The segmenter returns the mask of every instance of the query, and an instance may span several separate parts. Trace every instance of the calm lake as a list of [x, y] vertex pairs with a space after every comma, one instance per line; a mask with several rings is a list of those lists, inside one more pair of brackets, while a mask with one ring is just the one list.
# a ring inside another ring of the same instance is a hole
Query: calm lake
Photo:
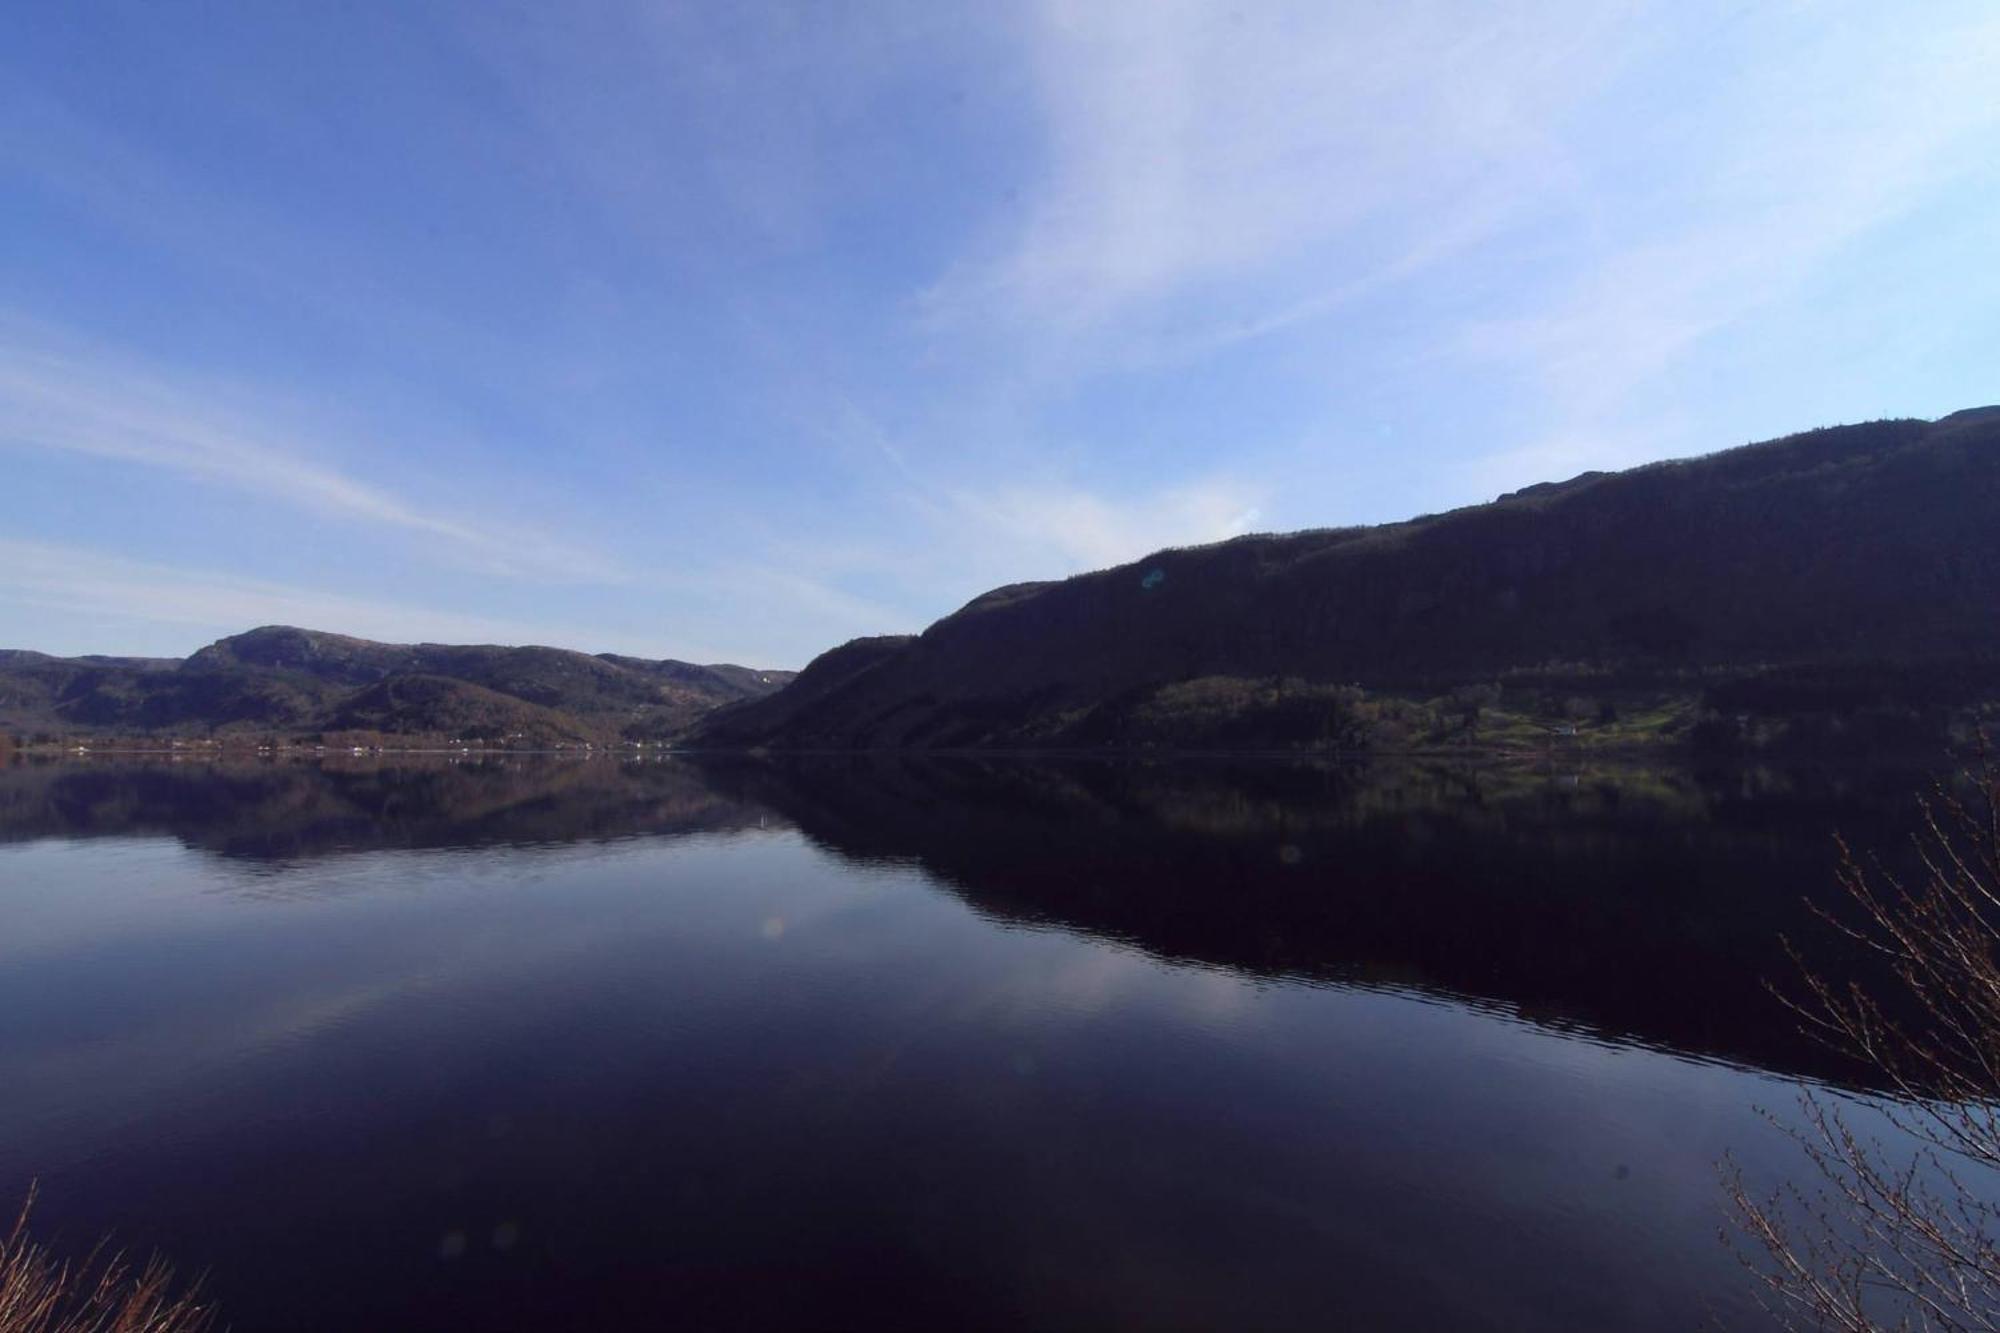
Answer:
[[80, 1248], [102, 1233], [200, 1272], [236, 1330], [674, 1328], [1621, 1329], [1764, 1328], [1732, 1252], [1716, 1164], [1729, 1151], [1761, 1182], [1797, 1169], [1789, 1142], [1756, 1111], [1790, 1112], [1797, 1077], [1843, 1079], [1763, 987], [1791, 976], [1781, 932], [1836, 971], [1848, 965], [1803, 902], [1831, 896], [1832, 834], [1893, 853], [1914, 823], [1919, 773], [1322, 767], [1265, 762], [409, 760], [361, 763], [16, 762], [0, 780], [0, 1207], [40, 1179], [42, 1232]]

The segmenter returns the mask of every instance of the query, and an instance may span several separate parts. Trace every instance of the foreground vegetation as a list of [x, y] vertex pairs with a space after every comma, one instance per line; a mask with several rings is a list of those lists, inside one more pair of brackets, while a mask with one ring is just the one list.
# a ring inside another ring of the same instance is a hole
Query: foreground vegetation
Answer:
[[32, 1193], [8, 1232], [0, 1234], [0, 1333], [203, 1333], [215, 1325], [215, 1311], [195, 1289], [178, 1283], [170, 1267], [158, 1256], [136, 1267], [121, 1254], [99, 1248], [78, 1262], [63, 1261], [30, 1237], [27, 1228], [33, 1201]]
[[[1893, 1329], [1989, 1330], [2000, 1326], [2000, 971], [2000, 771], [1985, 762], [1971, 778], [1971, 798], [1941, 785], [1926, 803], [1919, 881], [1908, 885], [1843, 848], [1840, 877], [1849, 909], [1826, 920], [1885, 961], [1894, 983], [1882, 992], [1805, 972], [1804, 991], [1790, 1000], [1812, 1033], [1868, 1069], [1893, 1094], [1861, 1105], [1810, 1086], [1802, 1094], [1803, 1128], [1792, 1131], [1819, 1176], [1817, 1187], [1754, 1196], [1733, 1172], [1730, 1193], [1775, 1310], [1790, 1327], [1867, 1333]], [[1902, 1146], [1890, 1146], [1861, 1126], [1878, 1114]]]

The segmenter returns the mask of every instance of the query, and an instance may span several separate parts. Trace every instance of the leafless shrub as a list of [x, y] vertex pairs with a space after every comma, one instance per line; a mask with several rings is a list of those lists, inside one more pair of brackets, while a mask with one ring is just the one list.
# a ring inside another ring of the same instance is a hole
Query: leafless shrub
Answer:
[[[1982, 752], [1969, 799], [1941, 782], [1925, 800], [1917, 847], [1921, 872], [1913, 885], [1841, 845], [1838, 878], [1847, 900], [1842, 911], [1821, 914], [1883, 967], [1882, 985], [1835, 984], [1799, 961], [1804, 988], [1786, 999], [1813, 1034], [1867, 1066], [1888, 1095], [1859, 1100], [1808, 1087], [1801, 1093], [1802, 1120], [1789, 1128], [1819, 1176], [1811, 1189], [1792, 1186], [1754, 1197], [1733, 1163], [1724, 1172], [1751, 1265], [1763, 1282], [1770, 1306], [1790, 1328], [1852, 1330], [2000, 1330], [2000, 1042], [2000, 774]], [[1869, 1122], [1886, 1125], [1880, 1134], [1855, 1128]]]
[[99, 1248], [75, 1264], [62, 1261], [28, 1236], [27, 1223], [34, 1199], [32, 1190], [8, 1233], [0, 1234], [0, 1333], [203, 1333], [214, 1326], [215, 1314], [194, 1289], [178, 1290], [172, 1270], [158, 1256], [135, 1268], [122, 1254]]

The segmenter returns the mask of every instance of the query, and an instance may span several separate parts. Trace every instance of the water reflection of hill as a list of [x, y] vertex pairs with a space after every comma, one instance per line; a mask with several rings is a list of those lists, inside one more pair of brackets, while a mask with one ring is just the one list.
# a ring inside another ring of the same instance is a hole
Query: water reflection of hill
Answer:
[[1755, 773], [1706, 778], [1647, 771], [1552, 776], [1412, 767], [1351, 770], [1288, 764], [1156, 764], [828, 758], [775, 765], [711, 761], [713, 779], [745, 800], [771, 806], [833, 852], [865, 860], [914, 860], [980, 911], [1003, 921], [1046, 923], [1115, 938], [1167, 959], [1228, 967], [1253, 974], [1404, 987], [1500, 1006], [1533, 1021], [1788, 1071], [1846, 1074], [1800, 1035], [1764, 983], [1794, 975], [1779, 938], [1788, 934], [1837, 972], [1855, 966], [1804, 902], [1829, 890], [1836, 828], [1859, 845], [1895, 850], [1910, 825], [1914, 776], [1887, 772], [1836, 777]]
[[989, 918], [1111, 937], [1165, 959], [1278, 978], [1403, 987], [1494, 1006], [1541, 1023], [1792, 1072], [1845, 1074], [1799, 1035], [1764, 983], [1794, 975], [1779, 939], [1788, 934], [1836, 974], [1855, 967], [1805, 902], [1829, 891], [1835, 829], [1859, 847], [1896, 851], [1911, 825], [1916, 774], [1711, 774], [1634, 770], [1562, 775], [1413, 766], [1350, 769], [1281, 762], [1158, 762], [829, 756], [772, 761], [714, 757], [692, 762], [528, 759], [211, 763], [68, 762], [0, 767], [0, 839], [165, 835], [219, 857], [275, 864], [360, 851], [484, 846], [515, 847], [710, 832], [789, 822], [839, 858], [913, 864]]
[[0, 768], [0, 842], [46, 837], [172, 836], [191, 847], [229, 858], [280, 862], [362, 851], [485, 846], [515, 846], [717, 831], [755, 825], [761, 812], [736, 806], [681, 764], [534, 757], [461, 760], [400, 757], [381, 761], [156, 762], [104, 761], [21, 764]]

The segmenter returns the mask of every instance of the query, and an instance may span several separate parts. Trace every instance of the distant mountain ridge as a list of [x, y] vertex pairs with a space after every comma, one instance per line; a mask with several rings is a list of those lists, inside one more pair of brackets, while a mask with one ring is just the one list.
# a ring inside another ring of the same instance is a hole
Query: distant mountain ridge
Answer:
[[716, 706], [761, 696], [786, 684], [794, 674], [725, 664], [706, 665], [539, 647], [385, 643], [287, 626], [268, 626], [219, 640], [183, 660], [94, 657], [60, 658], [24, 650], [0, 650], [0, 727], [23, 734], [83, 732], [188, 735], [245, 732], [293, 735], [333, 732], [543, 743], [668, 738]]
[[1925, 421], [1901, 420], [1828, 428], [1697, 458], [1527, 487], [1490, 503], [1388, 525], [1242, 537], [1211, 546], [1167, 550], [1115, 569], [991, 590], [912, 638], [858, 640], [816, 658], [786, 690], [719, 710], [694, 727], [693, 741], [717, 748], [947, 748], [1365, 741], [1370, 727], [1437, 731], [1439, 714], [1370, 712], [1369, 691], [1443, 699], [1474, 684], [1536, 675], [1555, 696], [1672, 678], [1702, 695], [1704, 710], [1733, 725], [1759, 688], [1855, 697], [1858, 707], [1899, 708], [2000, 691], [2000, 406]]

